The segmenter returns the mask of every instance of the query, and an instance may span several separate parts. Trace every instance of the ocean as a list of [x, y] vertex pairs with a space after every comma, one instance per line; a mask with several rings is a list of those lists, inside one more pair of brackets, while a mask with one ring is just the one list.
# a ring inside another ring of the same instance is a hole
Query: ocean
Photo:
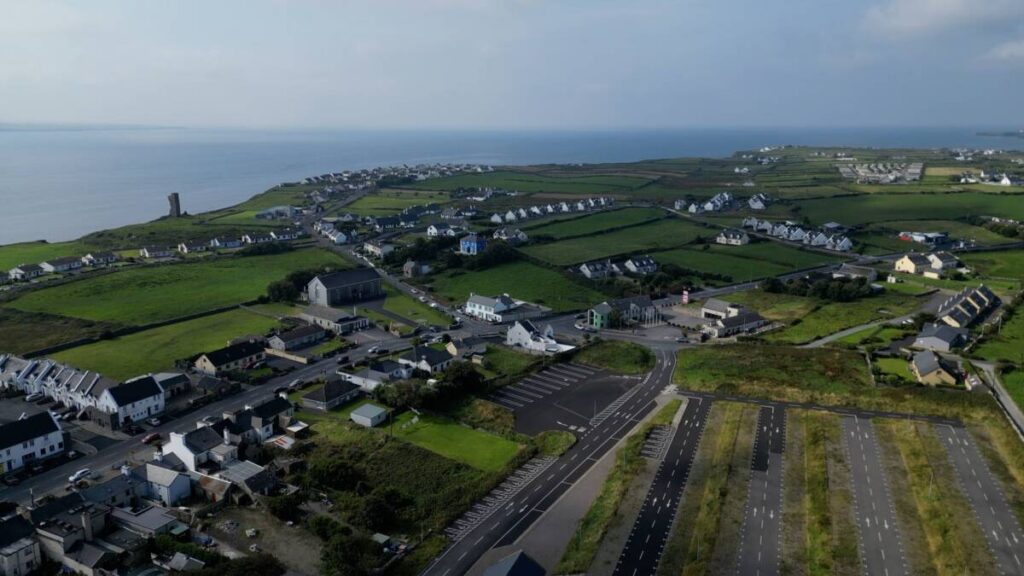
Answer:
[[459, 131], [317, 131], [169, 129], [0, 129], [0, 244], [44, 239], [51, 241], [70, 240], [93, 231], [154, 219], [166, 213], [168, 193], [180, 192], [184, 210], [195, 213], [235, 204], [276, 184], [326, 172], [386, 165], [443, 162], [464, 162], [501, 165], [544, 163], [590, 163], [690, 156], [723, 157], [740, 150], [780, 144], [918, 147], [1024, 148], [1020, 139], [978, 136], [976, 132], [986, 128], [708, 129], [648, 131], [524, 132]]

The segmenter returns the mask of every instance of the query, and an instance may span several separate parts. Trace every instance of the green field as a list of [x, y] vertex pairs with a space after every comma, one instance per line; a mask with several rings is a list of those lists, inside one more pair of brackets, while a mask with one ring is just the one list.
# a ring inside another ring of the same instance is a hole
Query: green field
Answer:
[[495, 472], [503, 469], [508, 462], [515, 456], [519, 449], [517, 444], [507, 439], [463, 426], [455, 422], [437, 417], [424, 415], [416, 416], [410, 412], [406, 412], [397, 417], [393, 429], [396, 437], [440, 455], [484, 471]]
[[451, 322], [451, 318], [439, 311], [430, 307], [395, 289], [389, 284], [383, 283], [387, 295], [383, 305], [384, 310], [410, 320], [419, 324], [446, 326]]
[[961, 256], [962, 262], [969, 267], [986, 276], [1001, 278], [1010, 278], [1024, 281], [1024, 250], [1006, 250], [1002, 251], [968, 253]]
[[998, 216], [1024, 220], [1024, 200], [1020, 195], [968, 193], [951, 193], [947, 194], [877, 194], [799, 201], [800, 214], [810, 219], [811, 223], [818, 224], [830, 221], [836, 221], [848, 226], [862, 225], [890, 221], [925, 220], [950, 220], [971, 216]]
[[910, 370], [908, 361], [900, 358], [878, 358], [873, 361], [883, 375], [891, 375], [901, 379], [906, 382], [915, 382], [913, 374]]
[[324, 267], [343, 268], [348, 266], [344, 259], [327, 251], [313, 249], [266, 256], [234, 257], [183, 264], [142, 267], [87, 279], [29, 293], [9, 305], [20, 310], [57, 314], [91, 320], [117, 322], [122, 324], [140, 325], [167, 320], [252, 300], [265, 293], [268, 284], [285, 276], [292, 271]]
[[230, 339], [251, 334], [263, 334], [278, 325], [276, 320], [244, 310], [233, 310], [227, 312], [144, 331], [75, 348], [53, 355], [57, 359], [83, 369], [94, 370], [112, 378], [121, 380], [154, 371], [172, 369], [174, 361], [226, 346]]
[[684, 248], [669, 251], [652, 253], [651, 256], [660, 264], [673, 264], [682, 268], [699, 272], [726, 276], [731, 282], [743, 282], [782, 274], [792, 269], [788, 267], [777, 263], [731, 255], [727, 250], [705, 250]]
[[655, 360], [653, 353], [645, 347], [631, 342], [612, 340], [607, 340], [585, 347], [576, 354], [573, 361], [618, 373], [637, 375], [646, 373], [653, 368]]
[[493, 187], [522, 192], [537, 192], [599, 195], [635, 189], [647, 183], [651, 179], [642, 177], [610, 175], [551, 176], [524, 172], [496, 171], [491, 173], [477, 174], [468, 174], [427, 180], [406, 185], [406, 187], [427, 190], [453, 190], [458, 188]]
[[22, 264], [37, 264], [51, 258], [78, 256], [85, 256], [91, 249], [79, 241], [55, 243], [39, 242], [30, 242], [0, 246], [0, 273], [4, 274], [11, 269]]
[[648, 250], [649, 251], [678, 247], [691, 242], [700, 237], [713, 237], [716, 231], [678, 219], [664, 219], [656, 222], [597, 236], [577, 238], [545, 244], [528, 246], [522, 250], [531, 256], [555, 265], [570, 265], [592, 260]]
[[664, 217], [667, 212], [656, 208], [627, 208], [619, 210], [604, 212], [565, 221], [556, 222], [527, 228], [529, 235], [533, 237], [544, 235], [557, 239], [601, 232], [613, 228], [623, 227], [635, 225]]
[[440, 192], [429, 192], [402, 190], [385, 189], [376, 193], [365, 196], [346, 206], [343, 211], [365, 216], [387, 216], [394, 215], [411, 206], [435, 203], [439, 204], [447, 202], [449, 198], [447, 194]]
[[432, 283], [434, 291], [451, 302], [462, 303], [473, 293], [491, 296], [507, 293], [513, 297], [549, 307], [558, 312], [586, 308], [604, 299], [602, 294], [579, 285], [561, 273], [529, 262], [519, 261], [480, 271], [453, 274], [448, 272], [434, 276]]
[[1019, 370], [1005, 371], [1000, 375], [1001, 381], [1014, 402], [1024, 411], [1024, 369]]
[[484, 366], [487, 376], [491, 377], [500, 375], [504, 376], [522, 374], [541, 361], [538, 356], [522, 353], [506, 346], [488, 345], [484, 358], [485, 362]]
[[995, 361], [1003, 360], [1013, 362], [1024, 368], [1024, 311], [1019, 310], [1007, 321], [1003, 322], [998, 334], [987, 336], [979, 346], [973, 350], [975, 354], [985, 359]]
[[[906, 221], [887, 221], [881, 224], [876, 224], [868, 227], [868, 230], [878, 230], [882, 232], [888, 231], [892, 236], [901, 231], [921, 232], [936, 231], [948, 232], [951, 238], [961, 240], [974, 240], [980, 245], [988, 245], [1005, 243], [1012, 240], [982, 227], [951, 220], [908, 220]], [[901, 242], [905, 247], [907, 243], [894, 238], [896, 242]]]
[[121, 327], [115, 324], [85, 320], [48, 314], [24, 312], [19, 310], [0, 307], [0, 353], [23, 354], [82, 338], [98, 338], [106, 332]]
[[881, 325], [879, 326], [872, 326], [848, 335], [836, 340], [837, 343], [856, 346], [868, 343], [888, 343], [894, 340], [902, 338], [910, 334], [908, 331], [901, 328]]

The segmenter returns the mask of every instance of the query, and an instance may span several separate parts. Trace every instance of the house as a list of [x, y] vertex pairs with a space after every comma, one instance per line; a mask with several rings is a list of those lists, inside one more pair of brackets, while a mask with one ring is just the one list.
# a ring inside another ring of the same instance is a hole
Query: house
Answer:
[[493, 237], [496, 240], [501, 240], [514, 245], [524, 243], [528, 241], [528, 235], [520, 229], [509, 227], [500, 227], [494, 232]]
[[911, 362], [911, 369], [917, 379], [920, 383], [932, 386], [944, 384], [947, 385], [955, 385], [958, 381], [951, 368], [948, 367], [943, 359], [934, 352], [930, 350], [925, 350], [915, 354]]
[[[699, 208], [703, 211], [720, 211], [730, 207], [734, 200], [733, 195], [729, 192], [720, 192], [708, 200], [703, 203]], [[690, 211], [693, 212], [692, 208]]]
[[34, 527], [27, 519], [17, 515], [12, 515], [0, 521], [0, 576], [26, 576], [36, 570], [41, 565], [43, 560]]
[[929, 323], [924, 325], [912, 344], [914, 348], [943, 352], [948, 352], [967, 343], [970, 331], [962, 328], [955, 328], [946, 324], [934, 323]]
[[960, 266], [959, 260], [952, 254], [948, 252], [942, 251], [928, 254], [927, 257], [932, 268], [939, 271], [954, 270]]
[[447, 223], [438, 223], [432, 224], [427, 228], [427, 236], [432, 238], [441, 237], [455, 237], [458, 233], [458, 229]]
[[731, 228], [728, 228], [721, 231], [716, 238], [716, 243], [726, 245], [732, 245], [736, 246], [748, 244], [750, 241], [749, 236], [743, 230]]
[[398, 358], [398, 363], [408, 367], [414, 370], [420, 370], [428, 373], [435, 374], [443, 371], [449, 367], [455, 358], [446, 350], [439, 350], [424, 346], [414, 346], [413, 349], [405, 353]]
[[207, 244], [196, 242], [183, 242], [178, 245], [177, 249], [179, 253], [184, 254], [197, 253], [206, 251], [208, 247]]
[[143, 504], [136, 506], [120, 506], [112, 508], [110, 518], [113, 523], [145, 538], [151, 538], [161, 535], [174, 533], [188, 529], [170, 511], [160, 506]]
[[574, 346], [561, 344], [555, 340], [554, 331], [549, 323], [543, 331], [539, 329], [529, 320], [517, 321], [507, 329], [505, 344], [508, 346], [518, 348], [532, 354], [552, 355], [574, 349]]
[[253, 245], [269, 243], [275, 241], [274, 237], [268, 233], [258, 232], [260, 233], [246, 233], [241, 238], [244, 243], [249, 245]]
[[224, 413], [224, 426], [223, 430], [224, 438], [234, 445], [242, 442], [259, 443], [264, 443], [288, 430], [293, 423], [294, 405], [283, 395], [265, 398], [259, 405], [247, 406], [241, 410]]
[[753, 210], [764, 210], [771, 204], [771, 198], [766, 194], [762, 193], [758, 193], [748, 198], [748, 207]]
[[460, 238], [459, 251], [460, 253], [466, 255], [476, 255], [482, 252], [486, 249], [487, 243], [486, 239], [482, 236], [475, 234], [470, 234]]
[[373, 226], [375, 231], [382, 232], [397, 229], [402, 223], [401, 219], [397, 216], [389, 216], [385, 217], [381, 217], [369, 220]]
[[692, 214], [697, 214], [701, 213], [705, 211], [702, 205], [695, 202], [688, 205], [687, 211]]
[[282, 332], [269, 338], [267, 342], [269, 347], [275, 350], [286, 351], [301, 349], [316, 343], [324, 339], [326, 335], [325, 331], [322, 327], [315, 325], [306, 325], [288, 331]]
[[220, 249], [231, 249], [240, 248], [243, 244], [242, 240], [238, 238], [220, 237], [211, 239], [210, 243], [210, 247]]
[[948, 299], [942, 303], [936, 316], [944, 323], [955, 328], [965, 328], [977, 320], [984, 312], [998, 304], [998, 299], [988, 287], [981, 285], [976, 288], [966, 288]]
[[425, 263], [421, 263], [414, 260], [407, 260], [403, 266], [403, 276], [407, 278], [412, 278], [422, 276], [430, 273], [432, 269], [430, 265]]
[[191, 481], [187, 475], [163, 463], [161, 453], [155, 461], [142, 464], [132, 470], [131, 477], [139, 483], [139, 495], [148, 499], [160, 501], [164, 506], [176, 506], [190, 497], [191, 493]]
[[478, 336], [469, 336], [456, 340], [450, 340], [445, 347], [448, 352], [453, 356], [463, 358], [471, 358], [475, 356], [486, 354], [488, 347], [488, 340]]
[[755, 311], [743, 310], [737, 314], [720, 318], [716, 318], [709, 321], [704, 324], [701, 329], [702, 333], [706, 334], [714, 338], [724, 338], [739, 334], [752, 332], [769, 323]]
[[[223, 435], [210, 426], [200, 425], [187, 433], [170, 432], [167, 442], [161, 446], [160, 450], [164, 459], [172, 455], [182, 462], [188, 471], [195, 472], [209, 468], [208, 463], [215, 466], [218, 462], [237, 458], [237, 449], [227, 444]], [[222, 446], [227, 448], [217, 449]]]
[[844, 252], [851, 250], [855, 244], [847, 237], [842, 235], [834, 235], [829, 238], [825, 246], [826, 249], [835, 251]]
[[748, 217], [743, 219], [742, 224], [742, 228], [748, 228], [756, 230], [761, 222], [755, 217]]
[[55, 416], [49, 411], [28, 416], [0, 425], [0, 473], [5, 474], [53, 457], [63, 456], [67, 447], [65, 435]]
[[301, 403], [304, 408], [309, 410], [328, 411], [347, 403], [359, 397], [362, 393], [360, 387], [350, 382], [339, 380], [329, 380], [321, 387], [302, 396]]
[[521, 550], [518, 550], [490, 566], [483, 572], [483, 576], [545, 576], [547, 573], [543, 567]]
[[909, 253], [896, 260], [894, 264], [894, 271], [912, 274], [920, 274], [932, 267], [931, 261], [926, 255], [915, 253]]
[[585, 277], [589, 279], [600, 279], [615, 275], [615, 269], [609, 259], [604, 261], [599, 261], [587, 262], [579, 266], [579, 272]]
[[45, 261], [40, 264], [41, 268], [48, 273], [64, 273], [79, 269], [84, 265], [80, 257], [63, 257]]
[[653, 258], [647, 255], [632, 257], [625, 261], [624, 266], [631, 273], [643, 276], [651, 275], [657, 272], [658, 268], [658, 264]]
[[472, 293], [463, 308], [465, 314], [484, 321], [498, 323], [510, 322], [541, 315], [548, 311], [547, 308], [512, 298], [509, 294], [504, 294], [494, 297], [489, 297]]
[[370, 322], [367, 318], [350, 314], [344, 311], [332, 308], [315, 305], [305, 307], [300, 314], [300, 318], [312, 324], [339, 335], [343, 335], [365, 329], [370, 326]]
[[702, 304], [701, 311], [701, 317], [708, 319], [716, 319], [737, 316], [745, 310], [742, 305], [730, 303], [726, 301], [714, 298], [709, 298]]
[[24, 281], [41, 276], [45, 271], [41, 266], [34, 264], [23, 264], [10, 270], [8, 276], [13, 281]]
[[92, 252], [82, 257], [82, 264], [89, 266], [99, 266], [112, 264], [119, 259], [116, 253], [110, 252]]
[[838, 269], [833, 272], [833, 278], [848, 278], [850, 279], [863, 278], [869, 283], [876, 282], [878, 273], [874, 268], [864, 266], [860, 266], [847, 263], [842, 263]]
[[153, 376], [143, 376], [106, 389], [100, 395], [96, 405], [96, 409], [106, 414], [110, 415], [112, 427], [119, 427], [129, 422], [138, 422], [162, 414], [165, 408], [165, 393], [163, 389]]
[[350, 415], [350, 419], [354, 422], [364, 427], [371, 428], [383, 423], [387, 418], [389, 413], [386, 408], [371, 403], [367, 403], [353, 410]]
[[648, 296], [639, 296], [603, 302], [595, 306], [588, 311], [588, 324], [594, 328], [613, 328], [631, 324], [650, 325], [658, 321], [660, 317], [656, 307]]
[[365, 301], [384, 297], [380, 276], [375, 270], [368, 268], [356, 268], [319, 275], [309, 282], [306, 288], [307, 298], [310, 304], [325, 307], [341, 304]]
[[265, 349], [263, 344], [255, 342], [242, 342], [210, 352], [201, 355], [194, 363], [196, 369], [204, 374], [214, 375], [237, 370], [242, 370], [266, 358]]
[[505, 222], [509, 223], [515, 222], [520, 218], [515, 210], [510, 210], [505, 213], [503, 217]]
[[490, 218], [490, 222], [496, 224], [502, 224], [504, 221], [503, 215], [495, 213]]
[[36, 534], [42, 555], [54, 562], [64, 565], [72, 571], [89, 576], [96, 576], [99, 569], [110, 564], [115, 555], [105, 548], [97, 545], [96, 540], [106, 529], [108, 517], [111, 511], [109, 506], [88, 501], [81, 493], [74, 492], [40, 505], [31, 507], [28, 511], [29, 520], [36, 526]]
[[299, 239], [304, 234], [303, 230], [296, 228], [286, 228], [282, 229], [272, 230], [270, 234], [276, 241], [290, 241]]
[[365, 391], [370, 392], [382, 384], [397, 380], [408, 378], [413, 370], [408, 366], [391, 360], [383, 360], [370, 363], [367, 367], [356, 373], [350, 373], [338, 370], [338, 374], [341, 378], [358, 386]]
[[174, 248], [154, 246], [147, 246], [140, 249], [139, 253], [141, 257], [149, 259], [166, 258], [173, 256], [175, 250]]
[[804, 240], [809, 234], [813, 234], [813, 232], [809, 232], [798, 226], [794, 226], [789, 229], [788, 233], [785, 238], [786, 239], [793, 242], [803, 242]]
[[369, 255], [378, 258], [383, 258], [395, 250], [394, 244], [387, 243], [376, 241], [368, 241], [363, 244], [363, 251]]

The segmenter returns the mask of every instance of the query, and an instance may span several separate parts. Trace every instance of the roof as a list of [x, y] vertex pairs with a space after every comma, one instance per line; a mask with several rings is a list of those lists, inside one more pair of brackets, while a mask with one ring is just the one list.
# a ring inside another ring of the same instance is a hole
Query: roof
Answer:
[[13, 270], [20, 270], [24, 272], [29, 272], [42, 271], [42, 267], [36, 264], [23, 264], [14, 268]]
[[918, 375], [926, 375], [934, 372], [942, 368], [938, 355], [929, 350], [916, 353], [913, 358], [912, 362]]
[[346, 311], [328, 307], [315, 305], [311, 305], [303, 308], [303, 314], [312, 317], [336, 323], [348, 319], [352, 319], [357, 318]]
[[210, 427], [204, 426], [185, 434], [183, 440], [186, 447], [195, 453], [200, 453], [208, 451], [224, 442], [223, 437]]
[[29, 521], [18, 515], [15, 515], [0, 522], [0, 549], [4, 548], [24, 538], [33, 536], [35, 533], [35, 529]]
[[381, 279], [376, 271], [370, 268], [361, 267], [348, 270], [342, 270], [323, 275], [319, 275], [313, 280], [319, 280], [327, 289], [337, 288], [356, 284], [360, 284]]
[[322, 334], [324, 330], [318, 326], [310, 325], [306, 325], [281, 333], [276, 336], [283, 341], [288, 342], [300, 340], [310, 336]]
[[371, 403], [367, 403], [357, 408], [351, 412], [351, 416], [358, 416], [372, 420], [388, 412], [386, 408]]
[[545, 576], [546, 572], [543, 567], [521, 550], [519, 550], [507, 556], [498, 562], [490, 566], [484, 571], [483, 576]]
[[739, 306], [717, 298], [709, 298], [702, 304], [702, 308], [725, 314], [731, 308]]
[[728, 228], [721, 231], [720, 235], [726, 237], [732, 237], [739, 238], [747, 236], [746, 232], [738, 229]]
[[112, 497], [121, 494], [126, 494], [131, 495], [131, 481], [121, 473], [107, 480], [89, 487], [83, 491], [83, 495], [88, 499], [94, 502], [101, 503], [106, 503], [110, 501]]
[[148, 463], [136, 469], [136, 473], [146, 481], [161, 486], [169, 486], [182, 475], [180, 472], [169, 468], [151, 463]]
[[61, 431], [60, 427], [49, 412], [42, 412], [0, 426], [0, 450], [8, 448], [47, 434]]
[[750, 311], [744, 311], [734, 316], [722, 318], [717, 321], [719, 323], [724, 327], [738, 327], [757, 322], [764, 322], [764, 318], [756, 312]]
[[930, 261], [927, 256], [917, 253], [905, 254], [905, 258], [909, 259], [914, 265], [920, 265], [925, 266], [930, 265]]
[[302, 398], [318, 402], [327, 402], [349, 394], [360, 389], [360, 387], [347, 381], [339, 380], [333, 380], [327, 382], [323, 387], [305, 394]]
[[424, 346], [417, 346], [400, 357], [403, 359], [412, 362], [426, 361], [431, 366], [439, 365], [451, 360], [454, 357], [446, 350], [439, 350]]
[[929, 338], [935, 338], [950, 344], [954, 343], [957, 339], [966, 338], [969, 333], [966, 329], [956, 328], [945, 324], [929, 323], [924, 325], [916, 338], [918, 339]]
[[252, 414], [257, 417], [265, 419], [276, 416], [286, 411], [295, 408], [290, 401], [279, 396], [276, 396], [269, 401], [252, 408]]
[[96, 567], [114, 555], [106, 550], [88, 542], [80, 542], [72, 548], [64, 555], [79, 564], [92, 568]]
[[243, 342], [209, 352], [204, 355], [214, 366], [220, 366], [226, 364], [262, 353], [265, 349], [263, 345], [255, 342]]
[[634, 305], [640, 308], [649, 308], [654, 307], [653, 301], [647, 296], [634, 296], [636, 297], [631, 297], [614, 300], [609, 303], [613, 308], [620, 310], [624, 310], [629, 308]]
[[163, 390], [153, 376], [145, 376], [121, 384], [107, 389], [107, 390], [118, 406], [126, 406], [138, 401], [155, 396], [163, 396]]
[[58, 258], [50, 259], [45, 261], [45, 263], [55, 266], [67, 264], [76, 264], [81, 262], [81, 257], [60, 257]]

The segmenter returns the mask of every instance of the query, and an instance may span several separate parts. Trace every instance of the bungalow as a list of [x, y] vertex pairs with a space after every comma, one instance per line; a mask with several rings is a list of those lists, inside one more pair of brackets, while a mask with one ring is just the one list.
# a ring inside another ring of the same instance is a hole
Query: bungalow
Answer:
[[628, 271], [634, 274], [645, 276], [656, 273], [658, 269], [658, 264], [653, 258], [647, 255], [632, 257], [625, 261], [624, 266]]
[[473, 233], [465, 236], [460, 239], [459, 252], [464, 255], [478, 255], [486, 249], [487, 243], [486, 239], [482, 236]]
[[183, 242], [178, 245], [177, 249], [181, 254], [185, 254], [202, 252], [206, 251], [208, 246], [205, 244], [197, 242]]
[[942, 384], [949, 385], [956, 385], [957, 379], [952, 369], [948, 367], [944, 360], [934, 352], [930, 350], [925, 350], [915, 354], [911, 362], [911, 369], [917, 379], [920, 383], [933, 386]]
[[81, 268], [83, 264], [81, 258], [77, 257], [62, 257], [42, 262], [40, 265], [45, 272], [52, 273], [61, 273], [73, 271]]
[[163, 258], [172, 257], [175, 251], [174, 248], [153, 246], [147, 246], [140, 249], [140, 256], [150, 259]]
[[921, 274], [926, 270], [931, 269], [932, 265], [931, 261], [927, 256], [916, 253], [909, 253], [898, 259], [894, 264], [894, 271], [912, 274]]
[[771, 204], [771, 198], [767, 194], [759, 193], [748, 198], [748, 205], [751, 210], [764, 210]]
[[280, 333], [268, 339], [268, 346], [274, 350], [287, 351], [301, 349], [316, 343], [324, 339], [326, 334], [323, 328], [315, 325], [306, 325], [284, 332]]
[[343, 335], [365, 329], [370, 326], [370, 321], [364, 317], [353, 315], [345, 311], [318, 305], [309, 305], [300, 312], [300, 318], [312, 324], [339, 335]]
[[215, 237], [210, 242], [210, 247], [220, 249], [233, 249], [241, 247], [243, 245], [243, 241], [239, 238], [221, 237]]
[[454, 357], [446, 350], [439, 350], [424, 346], [416, 346], [398, 358], [398, 363], [409, 368], [435, 374], [443, 371], [454, 361]]
[[430, 273], [432, 269], [429, 264], [418, 262], [414, 260], [407, 260], [403, 266], [403, 276], [407, 278], [412, 278], [422, 276]]
[[296, 240], [302, 236], [304, 232], [300, 229], [294, 228], [286, 228], [271, 231], [271, 236], [278, 241], [289, 241]]
[[9, 278], [13, 281], [24, 281], [44, 275], [44, 270], [41, 266], [34, 264], [24, 264], [14, 268], [9, 271]]
[[745, 311], [745, 308], [739, 304], [734, 304], [720, 299], [712, 298], [708, 298], [703, 304], [701, 308], [701, 317], [708, 319], [716, 319], [736, 316]]
[[579, 266], [579, 270], [582, 275], [589, 279], [599, 279], [608, 277], [614, 275], [616, 271], [609, 259], [604, 261], [595, 261], [585, 263]]
[[204, 374], [215, 375], [231, 371], [244, 369], [266, 358], [264, 345], [256, 342], [242, 342], [210, 352], [202, 354], [194, 363], [195, 368]]
[[371, 219], [371, 223], [375, 230], [375, 231], [380, 232], [397, 229], [402, 223], [399, 217], [395, 216], [390, 216], [388, 217], [382, 217]]
[[655, 323], [661, 318], [656, 307], [648, 296], [639, 296], [603, 302], [595, 306], [588, 311], [588, 324], [594, 328], [613, 328], [631, 324], [650, 325]]
[[117, 254], [110, 252], [92, 252], [82, 257], [82, 261], [84, 265], [95, 266], [107, 265], [116, 262], [118, 258]]
[[716, 238], [716, 243], [720, 244], [737, 246], [749, 244], [750, 240], [749, 236], [743, 230], [731, 228], [723, 229]]
[[347, 403], [359, 397], [362, 392], [359, 386], [343, 380], [330, 380], [323, 386], [316, 390], [306, 393], [301, 400], [302, 407], [309, 410], [316, 410], [325, 412]]
[[275, 241], [274, 237], [272, 235], [265, 233], [247, 233], [242, 236], [242, 241], [246, 244], [251, 245], [269, 243]]
[[553, 355], [574, 349], [574, 346], [559, 343], [555, 340], [554, 331], [549, 323], [542, 332], [530, 320], [516, 321], [507, 331], [505, 343], [507, 346], [519, 348], [531, 354]]
[[441, 237], [453, 237], [457, 235], [457, 230], [449, 224], [445, 223], [437, 223], [435, 224], [431, 224], [427, 229], [427, 236], [432, 238]]
[[397, 380], [408, 378], [413, 370], [409, 367], [392, 360], [384, 360], [370, 363], [367, 367], [356, 373], [351, 373], [340, 370], [336, 373], [344, 380], [353, 383], [365, 391], [371, 392], [382, 384]]
[[963, 346], [967, 342], [969, 335], [968, 330], [937, 323], [929, 323], [924, 325], [912, 344], [914, 348], [943, 352], [949, 352], [954, 349]]
[[715, 338], [723, 338], [739, 334], [752, 332], [767, 324], [769, 322], [754, 311], [745, 310], [734, 315], [721, 318], [716, 318], [705, 323], [702, 327], [701, 332]]
[[501, 240], [513, 245], [528, 242], [528, 235], [518, 228], [504, 227], [500, 227], [494, 232], [493, 237], [496, 240]]
[[376, 258], [383, 258], [395, 250], [394, 245], [387, 243], [376, 241], [368, 241], [364, 243], [363, 248], [364, 252]]

